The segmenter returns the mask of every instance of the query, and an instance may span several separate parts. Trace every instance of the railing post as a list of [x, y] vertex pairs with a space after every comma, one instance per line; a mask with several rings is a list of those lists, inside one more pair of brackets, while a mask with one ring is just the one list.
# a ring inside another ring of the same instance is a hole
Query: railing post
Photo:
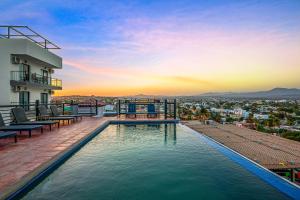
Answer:
[[121, 100], [119, 98], [118, 103], [118, 117], [120, 117], [121, 109]]
[[36, 120], [38, 120], [39, 116], [39, 108], [38, 110], [39, 104], [39, 100], [36, 100], [35, 103], [35, 110]]
[[164, 119], [167, 119], [167, 99], [165, 99], [164, 102]]
[[89, 105], [90, 109], [90, 115], [92, 115], [92, 108], [91, 101]]
[[62, 112], [64, 116], [65, 113], [65, 103], [62, 103]]
[[95, 102], [96, 100], [95, 105], [96, 103], [95, 107], [96, 117], [98, 114], [98, 100], [96, 98]]
[[174, 99], [174, 119], [176, 119], [176, 99]]
[[10, 27], [8, 27], [8, 40], [10, 37]]
[[72, 99], [70, 103], [71, 110], [71, 114], [75, 113], [74, 112], [74, 101]]

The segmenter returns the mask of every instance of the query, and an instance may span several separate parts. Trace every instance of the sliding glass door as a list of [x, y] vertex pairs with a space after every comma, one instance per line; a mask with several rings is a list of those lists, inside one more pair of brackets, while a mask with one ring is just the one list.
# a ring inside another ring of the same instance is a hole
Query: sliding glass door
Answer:
[[30, 98], [30, 93], [27, 91], [23, 91], [19, 92], [19, 103], [25, 110], [29, 110]]

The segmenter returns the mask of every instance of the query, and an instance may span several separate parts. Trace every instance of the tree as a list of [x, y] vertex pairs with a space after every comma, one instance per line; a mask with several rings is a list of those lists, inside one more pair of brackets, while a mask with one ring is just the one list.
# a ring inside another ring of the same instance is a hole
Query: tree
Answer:
[[207, 120], [209, 118], [210, 114], [208, 110], [206, 108], [202, 107], [200, 111], [201, 115], [201, 119], [203, 120]]
[[198, 120], [201, 119], [201, 113], [199, 109], [197, 109], [194, 115], [195, 115], [195, 116]]
[[280, 119], [276, 117], [274, 117], [273, 120], [274, 126], [280, 126]]
[[235, 120], [231, 117], [227, 117], [226, 119], [226, 123], [227, 122], [231, 123]]
[[254, 120], [253, 113], [250, 113], [247, 120], [248, 123], [254, 123]]
[[287, 116], [287, 125], [294, 125], [295, 123], [295, 119], [293, 117]]
[[221, 115], [218, 113], [213, 113], [211, 116], [211, 118], [215, 121], [220, 122], [221, 120]]
[[192, 107], [193, 112], [194, 111], [196, 111], [196, 106], [194, 104]]

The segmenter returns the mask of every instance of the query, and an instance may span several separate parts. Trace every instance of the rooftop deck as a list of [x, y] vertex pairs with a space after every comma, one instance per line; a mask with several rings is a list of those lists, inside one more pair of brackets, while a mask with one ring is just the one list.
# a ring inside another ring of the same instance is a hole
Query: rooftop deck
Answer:
[[230, 148], [254, 161], [267, 168], [272, 170], [283, 169], [287, 169], [300, 168], [300, 142], [290, 140], [269, 134], [256, 131], [245, 128], [240, 128], [236, 126], [232, 125], [203, 125], [197, 121], [185, 121], [184, 124], [197, 131], [202, 133], [207, 136], [221, 143]]

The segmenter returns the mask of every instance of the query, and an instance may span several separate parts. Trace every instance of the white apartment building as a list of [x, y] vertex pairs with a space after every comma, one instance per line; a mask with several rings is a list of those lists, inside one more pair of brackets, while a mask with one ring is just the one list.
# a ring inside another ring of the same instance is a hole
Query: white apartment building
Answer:
[[265, 120], [269, 119], [269, 115], [265, 114], [253, 114], [253, 118], [256, 119], [261, 120]]
[[0, 105], [21, 104], [27, 104], [32, 103], [38, 100], [42, 103], [47, 103], [51, 100], [51, 96], [54, 92], [54, 90], [62, 90], [62, 81], [54, 78], [54, 69], [62, 69], [62, 58], [49, 50], [52, 49], [60, 49], [56, 45], [43, 37], [26, 26], [0, 26]]

